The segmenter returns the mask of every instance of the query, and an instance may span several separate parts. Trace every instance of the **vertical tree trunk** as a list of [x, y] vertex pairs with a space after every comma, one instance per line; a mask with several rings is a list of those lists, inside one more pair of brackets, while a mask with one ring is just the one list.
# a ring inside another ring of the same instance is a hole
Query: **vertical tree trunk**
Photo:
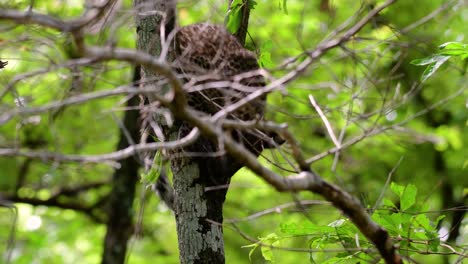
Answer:
[[223, 220], [223, 206], [231, 177], [236, 171], [242, 167], [229, 157], [223, 156], [216, 158], [194, 158], [190, 159], [184, 158], [182, 162], [188, 162], [184, 164], [178, 164], [178, 162], [173, 162], [172, 166], [174, 177], [175, 200], [174, 209], [176, 215], [177, 229], [181, 262], [186, 263], [225, 263], [223, 232], [222, 226]]
[[[135, 157], [131, 156], [121, 161], [121, 167], [114, 172], [113, 179], [113, 187], [109, 196], [108, 209], [107, 231], [105, 237], [102, 261], [103, 264], [114, 264], [125, 263], [127, 247], [127, 243], [133, 232], [133, 203], [135, 196], [135, 190], [138, 179], [138, 174], [139, 164]], [[137, 123], [139, 112], [136, 110], [129, 110], [124, 113], [123, 125], [134, 142], [128, 142], [129, 140], [123, 131], [120, 132], [119, 138], [118, 149], [122, 149], [127, 147], [131, 144], [138, 141], [139, 135], [139, 127]], [[139, 101], [137, 97], [133, 97], [127, 103], [127, 107], [131, 108], [139, 105]], [[135, 81], [139, 79], [139, 69], [135, 69], [134, 78]]]
[[[170, 157], [173, 176], [175, 197], [174, 202], [174, 208], [176, 220], [180, 258], [180, 263], [224, 263], [224, 248], [222, 224], [223, 219], [222, 208], [231, 176], [241, 167], [237, 162], [225, 156], [212, 158], [202, 157], [184, 157], [181, 150], [175, 153]], [[163, 20], [160, 14], [167, 14], [165, 29], [166, 35], [174, 29], [174, 19], [170, 18], [175, 12], [175, 2], [162, 0], [135, 0], [136, 20], [138, 35], [138, 49], [157, 56], [161, 53], [160, 27]], [[180, 134], [181, 127], [189, 125], [181, 120], [176, 120], [171, 128], [165, 128], [166, 139], [176, 140]], [[193, 146], [212, 145], [207, 149], [217, 149], [211, 140], [202, 137]], [[158, 79], [158, 75], [148, 70], [143, 68], [143, 78], [150, 79]], [[204, 152], [195, 148], [191, 147], [190, 152]], [[207, 192], [206, 187], [217, 187]], [[173, 58], [173, 54], [169, 51], [168, 58]], [[149, 102], [153, 100], [148, 96]], [[164, 91], [169, 89], [158, 89]], [[157, 86], [154, 91], [158, 91]]]

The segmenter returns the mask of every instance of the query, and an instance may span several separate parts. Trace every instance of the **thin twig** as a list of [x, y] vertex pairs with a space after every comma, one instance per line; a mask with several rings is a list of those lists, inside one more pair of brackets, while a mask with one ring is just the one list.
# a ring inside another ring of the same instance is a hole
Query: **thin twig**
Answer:
[[315, 109], [316, 111], [319, 115], [323, 122], [330, 137], [337, 148], [341, 148], [341, 144], [340, 143], [337, 139], [334, 132], [332, 127], [327, 118], [324, 114], [320, 107], [317, 103], [313, 96], [314, 95], [309, 94], [309, 99], [312, 105]]

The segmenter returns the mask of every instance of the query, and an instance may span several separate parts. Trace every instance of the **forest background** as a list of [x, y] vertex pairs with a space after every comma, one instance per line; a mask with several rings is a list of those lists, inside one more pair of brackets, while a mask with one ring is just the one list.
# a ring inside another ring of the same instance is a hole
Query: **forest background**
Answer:
[[[462, 263], [468, 254], [467, 221], [465, 216], [468, 193], [467, 117], [466, 32], [468, 10], [466, 1], [432, 1], [398, 1], [371, 18], [359, 32], [312, 63], [292, 81], [278, 87], [268, 97], [267, 115], [269, 120], [287, 124], [316, 173], [355, 196], [372, 214], [372, 218], [389, 232], [405, 258], [416, 263]], [[9, 62], [0, 69], [0, 243], [4, 259], [16, 263], [99, 263], [102, 258], [108, 210], [106, 206], [120, 159], [92, 160], [97, 155], [116, 152], [122, 132], [127, 130], [123, 117], [130, 110], [126, 105], [132, 96], [119, 94], [86, 99], [87, 94], [106, 91], [131, 84], [134, 67], [125, 62], [78, 63], [69, 34], [7, 18], [0, 12], [0, 61]], [[307, 193], [281, 193], [246, 168], [233, 177], [224, 208], [225, 225], [224, 234], [227, 263], [327, 263], [370, 261], [373, 248], [342, 213], [318, 195]], [[306, 1], [286, 0], [272, 1], [256, 0], [251, 9], [246, 46], [258, 54], [260, 65], [270, 73], [272, 80], [293, 72], [292, 68], [306, 59], [322, 41], [353, 26], [371, 10], [386, 1]], [[132, 263], [179, 263], [174, 215], [149, 189], [144, 182], [138, 182], [135, 196], [129, 193], [133, 206], [134, 234], [129, 242], [127, 262]], [[84, 37], [88, 43], [136, 49], [136, 32], [131, 1], [118, 1], [109, 18], [89, 26]], [[221, 24], [226, 22], [229, 1], [204, 0], [200, 1], [178, 1], [178, 18], [181, 26], [204, 21]], [[82, 1], [6, 1], [0, 2], [0, 9], [31, 10], [66, 20], [80, 16], [87, 7]], [[288, 175], [290, 150], [286, 144], [281, 151], [265, 151], [259, 159], [262, 164], [283, 175]], [[85, 100], [74, 102], [77, 97]], [[143, 175], [142, 167], [137, 176]]]

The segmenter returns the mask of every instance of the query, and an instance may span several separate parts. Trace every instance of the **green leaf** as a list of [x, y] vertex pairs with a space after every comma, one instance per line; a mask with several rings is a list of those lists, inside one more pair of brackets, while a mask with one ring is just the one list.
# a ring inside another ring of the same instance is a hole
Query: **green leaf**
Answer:
[[417, 189], [414, 185], [410, 184], [404, 189], [404, 191], [401, 196], [400, 199], [401, 205], [400, 203], [401, 209], [402, 210], [406, 210], [408, 209], [415, 203], [416, 199]]
[[383, 205], [387, 207], [393, 208], [397, 208], [397, 207], [390, 199], [384, 198], [383, 201]]
[[339, 219], [327, 225], [331, 227], [336, 227], [334, 228], [342, 226], [346, 221], [345, 219]]
[[439, 46], [439, 49], [461, 49], [468, 50], [468, 45], [460, 42], [447, 42]]
[[468, 45], [460, 42], [446, 42], [438, 47], [442, 50], [438, 54], [425, 58], [412, 60], [410, 63], [414, 65], [421, 66], [429, 65], [428, 66], [423, 73], [421, 77], [421, 81], [424, 82], [430, 77], [451, 57], [459, 57], [463, 60], [468, 58]]
[[390, 186], [390, 189], [400, 198], [401, 198], [401, 194], [402, 195], [404, 190], [404, 186], [400, 185], [396, 183], [392, 182]]
[[266, 259], [265, 260], [269, 261], [274, 262], [274, 258], [273, 253], [270, 247], [263, 247], [265, 246], [261, 247], [262, 256]]
[[269, 234], [265, 237], [264, 238], [260, 238], [261, 241], [265, 243], [272, 244], [276, 242], [279, 238], [277, 234], [276, 233], [273, 233]]
[[468, 55], [468, 44], [466, 44], [459, 42], [448, 42], [438, 46], [440, 47], [438, 48], [442, 50], [439, 54], [441, 55], [452, 56], [462, 57], [460, 58], [465, 59]]
[[249, 0], [248, 3], [250, 11], [251, 10], [255, 9], [255, 7], [258, 3], [257, 2], [253, 0]]
[[401, 224], [402, 220], [401, 219], [401, 214], [393, 214], [387, 215], [389, 214], [383, 214], [375, 213], [372, 217], [377, 223], [381, 225], [385, 228], [393, 235], [399, 234], [399, 228]]
[[429, 246], [430, 250], [434, 252], [438, 252], [439, 251], [438, 249], [440, 245], [440, 240], [439, 238], [435, 238], [430, 240], [429, 241]]
[[284, 224], [285, 223], [280, 224], [280, 231], [285, 234], [294, 235], [310, 235], [316, 233], [333, 233], [335, 232], [335, 228], [328, 226], [319, 226], [312, 224], [314, 223], [307, 222], [300, 225], [294, 224], [296, 223]]
[[441, 59], [439, 55], [432, 55], [434, 56], [427, 57], [425, 58], [412, 60], [410, 63], [414, 65], [421, 66], [423, 66], [431, 64], [436, 62]]
[[243, 5], [243, 1], [241, 0], [234, 0], [231, 4], [231, 9], [229, 10], [227, 15], [225, 24], [228, 31], [233, 34], [237, 32], [241, 24], [242, 16], [242, 14], [241, 9]]
[[434, 225], [437, 226], [438, 226], [439, 222], [445, 218], [445, 215], [441, 215], [435, 220]]
[[255, 250], [258, 248], [259, 244], [258, 242], [256, 243], [251, 244], [247, 245], [241, 247], [243, 248], [247, 248], [249, 247], [253, 248], [249, 251], [249, 260], [251, 260], [251, 257]]
[[467, 54], [468, 54], [468, 52], [467, 50], [459, 49], [447, 49], [439, 53], [440, 55], [449, 56], [463, 56]]
[[432, 231], [435, 229], [433, 228], [435, 227], [431, 226], [429, 218], [426, 215], [422, 214], [418, 214], [414, 219], [414, 221], [422, 227], [427, 231]]
[[436, 62], [428, 66], [423, 73], [421, 80], [423, 82], [425, 81], [435, 73], [450, 57], [451, 56], [437, 56], [438, 58]]
[[271, 59], [271, 54], [268, 52], [262, 52], [259, 57], [259, 63], [262, 68], [268, 68], [273, 66], [274, 65]]
[[410, 184], [405, 187], [392, 182], [390, 187], [393, 192], [400, 198], [400, 206], [401, 210], [406, 210], [410, 208], [415, 203], [416, 199], [417, 188], [414, 185]]
[[151, 184], [156, 182], [156, 180], [160, 175], [162, 171], [163, 167], [163, 160], [161, 151], [157, 151], [153, 160], [153, 162], [152, 166], [148, 172], [142, 174], [140, 178], [140, 182], [147, 185], [147, 184]]
[[272, 249], [270, 246], [276, 246], [278, 243], [279, 238], [277, 234], [273, 233], [271, 233], [265, 237], [260, 239], [261, 242], [266, 245], [271, 245], [269, 246], [262, 246], [261, 248], [262, 256], [267, 260], [274, 263], [275, 261]]
[[267, 40], [261, 45], [260, 50], [259, 63], [261, 67], [266, 68], [273, 67], [274, 65], [271, 59], [271, 51], [273, 46], [273, 42], [271, 40]]

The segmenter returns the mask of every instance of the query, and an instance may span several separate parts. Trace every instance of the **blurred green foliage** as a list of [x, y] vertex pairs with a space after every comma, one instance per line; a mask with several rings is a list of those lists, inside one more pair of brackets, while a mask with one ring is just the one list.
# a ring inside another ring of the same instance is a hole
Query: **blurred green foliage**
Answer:
[[[360, 199], [373, 213], [372, 218], [401, 240], [402, 254], [423, 263], [443, 263], [443, 254], [423, 254], [427, 252], [451, 252], [439, 244], [448, 236], [439, 237], [438, 230], [450, 228], [451, 210], [468, 192], [467, 118], [466, 37], [468, 10], [463, 1], [398, 1], [374, 19], [354, 38], [340, 48], [333, 49], [302, 73], [299, 78], [269, 96], [268, 118], [280, 122], [286, 122], [297, 137], [305, 154], [310, 158], [334, 147], [325, 130], [322, 121], [307, 99], [312, 93], [332, 125], [337, 136], [345, 142], [375, 129], [386, 128], [341, 151], [339, 156], [328, 155], [313, 163], [313, 168], [326, 179], [339, 185]], [[291, 194], [279, 193], [248, 170], [242, 169], [233, 179], [225, 204], [225, 238], [227, 263], [351, 263], [371, 261], [376, 252], [366, 253], [350, 249], [372, 247], [345, 216], [328, 204], [319, 204], [301, 208], [290, 206], [250, 218], [253, 214], [296, 200], [321, 200], [318, 196], [307, 193]], [[17, 75], [47, 69], [44, 73], [21, 79], [0, 101], [0, 114], [21, 105], [39, 106], [82, 93], [115, 88], [130, 83], [132, 66], [117, 62], [88, 65], [76, 68], [58, 67], [70, 57], [66, 35], [37, 26], [19, 26], [3, 21], [0, 30], [0, 58], [9, 62], [5, 69], [0, 70], [0, 93]], [[360, 12], [361, 17], [381, 1], [334, 0], [327, 10], [317, 1], [275, 1], [257, 0], [250, 19], [247, 47], [258, 53], [261, 67], [271, 70], [272, 76], [279, 77], [289, 72], [340, 25]], [[125, 97], [111, 97], [66, 107], [27, 117], [18, 116], [0, 127], [0, 148], [18, 146], [67, 154], [95, 154], [113, 152], [118, 141], [119, 121], [123, 114]], [[105, 226], [78, 212], [51, 207], [17, 204], [18, 216], [12, 263], [99, 263]], [[12, 194], [18, 186], [17, 195], [26, 198], [48, 199], [58, 190], [92, 182], [109, 181], [115, 168], [106, 164], [82, 164], [0, 157], [0, 193]], [[141, 236], [130, 241], [128, 263], [178, 263], [177, 239], [173, 214], [142, 186], [137, 191], [146, 193], [146, 200], [135, 200], [135, 218], [142, 212]], [[136, 39], [130, 1], [124, 1], [116, 20], [94, 35], [86, 35], [87, 44], [102, 45], [110, 42], [119, 47], [134, 48]], [[204, 21], [222, 24], [227, 15], [233, 29], [238, 27], [236, 12], [226, 15], [227, 1], [179, 1], [179, 21], [181, 25]], [[83, 2], [35, 0], [33, 10], [70, 20], [83, 12]], [[283, 155], [267, 151], [260, 161], [286, 176], [291, 168], [287, 148]], [[14, 211], [0, 207], [0, 241], [6, 241], [13, 225]], [[110, 188], [98, 188], [73, 197], [86, 205], [95, 203]], [[465, 219], [457, 243], [451, 242], [456, 252], [466, 250], [468, 227]], [[9, 1], [0, 3], [0, 8], [26, 9], [31, 1]], [[80, 87], [72, 89], [75, 73], [80, 75]], [[378, 208], [372, 208], [381, 196], [385, 197]], [[411, 243], [410, 239], [427, 242], [423, 244]], [[389, 176], [394, 183], [385, 188]], [[446, 257], [455, 262], [457, 255]], [[417, 67], [411, 63], [433, 68]]]

